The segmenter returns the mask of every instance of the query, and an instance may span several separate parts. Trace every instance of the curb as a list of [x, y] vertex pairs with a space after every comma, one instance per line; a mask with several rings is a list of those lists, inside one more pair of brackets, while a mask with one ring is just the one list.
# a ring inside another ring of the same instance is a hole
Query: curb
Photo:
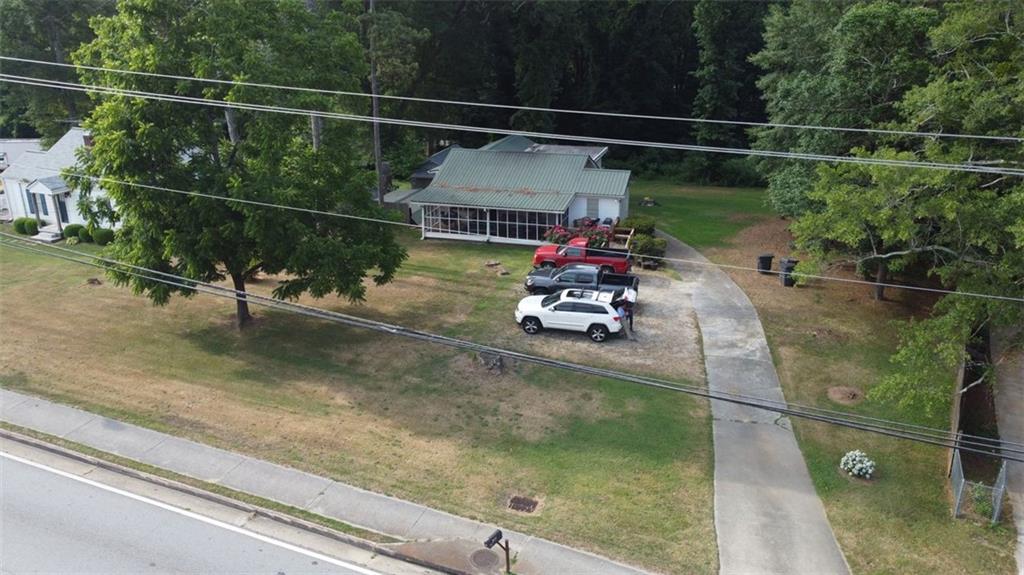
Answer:
[[116, 473], [130, 477], [264, 518], [368, 551], [372, 553], [430, 569], [449, 575], [472, 575], [472, 574], [403, 553], [387, 546], [336, 531], [320, 525], [279, 512], [243, 502], [195, 487], [116, 464], [34, 438], [0, 428], [0, 438], [6, 439]]

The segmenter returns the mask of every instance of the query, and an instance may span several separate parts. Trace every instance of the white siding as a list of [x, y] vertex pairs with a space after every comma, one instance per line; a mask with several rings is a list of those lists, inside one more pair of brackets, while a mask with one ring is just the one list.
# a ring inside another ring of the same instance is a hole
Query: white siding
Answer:
[[[67, 206], [69, 219], [69, 224], [77, 224], [86, 225], [87, 223], [86, 219], [78, 212], [79, 191], [73, 190], [65, 200]], [[109, 222], [103, 222], [103, 226], [109, 226]], [[94, 190], [94, 193], [99, 192], [99, 190]]]
[[534, 246], [542, 245], [546, 242], [532, 240], [507, 238], [494, 236], [454, 234], [426, 231], [421, 234], [423, 238], [471, 241], [482, 243], [487, 243]]
[[9, 207], [13, 219], [24, 217], [31, 215], [28, 211], [26, 205], [26, 200], [24, 190], [19, 181], [14, 179], [4, 179], [4, 183], [5, 193], [8, 199]]
[[601, 198], [599, 201], [599, 219], [611, 218], [613, 220], [620, 217], [620, 205], [618, 199], [610, 198]]
[[[24, 217], [34, 217], [27, 205], [26, 191], [27, 185], [16, 179], [4, 179], [3, 184], [12, 219]], [[64, 199], [68, 213], [68, 222], [61, 225], [76, 224], [86, 225], [87, 221], [77, 209], [79, 194], [78, 190], [74, 190]], [[57, 216], [53, 200], [50, 196], [45, 196], [40, 194], [38, 198], [40, 202], [45, 201], [48, 214], [40, 214], [45, 226], [57, 223]], [[96, 189], [94, 193], [103, 194], [102, 189]], [[107, 221], [103, 225], [110, 225]]]
[[568, 212], [568, 224], [571, 225], [576, 220], [585, 217], [587, 204], [585, 197], [576, 197], [570, 205]]
[[[628, 209], [628, 195], [626, 199], [609, 198], [603, 197], [598, 199], [598, 214], [600, 219], [610, 218], [613, 219], [626, 217]], [[583, 196], [579, 196], [574, 199], [569, 208], [569, 221], [570, 225], [574, 220], [587, 216], [587, 197]]]

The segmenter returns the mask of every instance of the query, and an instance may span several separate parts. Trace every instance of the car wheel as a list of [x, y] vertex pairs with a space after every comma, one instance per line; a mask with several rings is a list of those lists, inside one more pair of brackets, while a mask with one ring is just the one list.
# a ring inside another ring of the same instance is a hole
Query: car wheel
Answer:
[[527, 317], [522, 320], [521, 324], [522, 330], [528, 334], [533, 335], [541, 331], [542, 327], [540, 320], [534, 317]]
[[605, 341], [608, 337], [609, 331], [606, 326], [600, 324], [596, 324], [589, 327], [587, 331], [588, 335], [592, 341], [600, 343]]
[[540, 269], [552, 269], [556, 267], [554, 263], [549, 261], [546, 261], [541, 263], [540, 267], [542, 268]]

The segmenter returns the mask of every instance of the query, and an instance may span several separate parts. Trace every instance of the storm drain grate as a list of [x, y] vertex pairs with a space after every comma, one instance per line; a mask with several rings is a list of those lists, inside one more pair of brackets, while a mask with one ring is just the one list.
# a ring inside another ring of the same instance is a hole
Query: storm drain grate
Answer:
[[509, 501], [508, 506], [509, 509], [525, 513], [530, 513], [534, 512], [538, 504], [537, 500], [527, 497], [517, 495], [512, 497]]

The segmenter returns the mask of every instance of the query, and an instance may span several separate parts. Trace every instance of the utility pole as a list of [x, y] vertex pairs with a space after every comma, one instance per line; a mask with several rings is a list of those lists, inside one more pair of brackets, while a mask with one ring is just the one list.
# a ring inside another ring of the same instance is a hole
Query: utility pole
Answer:
[[[319, 150], [321, 144], [322, 136], [323, 118], [312, 113], [310, 117], [311, 138], [314, 151]], [[307, 10], [312, 13], [316, 13], [316, 0], [305, 0], [305, 5]]]
[[384, 205], [385, 182], [381, 150], [380, 131], [380, 125], [378, 121], [379, 113], [378, 86], [376, 68], [375, 31], [376, 25], [373, 17], [374, 11], [374, 0], [367, 0], [368, 6], [368, 12], [370, 16], [368, 33], [370, 56], [370, 74], [372, 109], [373, 125], [373, 144], [374, 156], [378, 185], [378, 204]]

